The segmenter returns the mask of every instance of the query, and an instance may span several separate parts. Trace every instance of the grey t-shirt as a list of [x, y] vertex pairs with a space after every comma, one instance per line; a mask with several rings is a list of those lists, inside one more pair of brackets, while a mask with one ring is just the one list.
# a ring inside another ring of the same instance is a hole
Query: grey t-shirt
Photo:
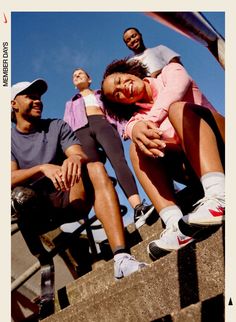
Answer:
[[171, 49], [163, 45], [159, 45], [157, 46], [152, 48], [148, 48], [144, 50], [145, 51], [140, 54], [135, 55], [129, 59], [132, 60], [138, 60], [142, 62], [143, 64], [147, 66], [150, 74], [156, 71], [160, 70], [167, 65], [170, 61], [172, 59], [175, 57], [180, 57], [180, 55]]
[[42, 164], [48, 163], [52, 164], [61, 165], [65, 158], [64, 151], [70, 146], [76, 144], [80, 144], [80, 141], [76, 137], [72, 130], [68, 124], [62, 120], [58, 119], [43, 119], [39, 121], [39, 125], [37, 129], [33, 132], [29, 133], [23, 133], [19, 132], [16, 128], [11, 128], [11, 160], [17, 162], [19, 168], [24, 169], [30, 168], [37, 165]]

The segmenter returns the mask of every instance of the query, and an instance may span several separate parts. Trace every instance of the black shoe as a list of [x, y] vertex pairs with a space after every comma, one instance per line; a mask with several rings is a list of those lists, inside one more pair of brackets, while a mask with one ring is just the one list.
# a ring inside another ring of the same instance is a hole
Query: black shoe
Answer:
[[145, 200], [143, 200], [141, 204], [137, 205], [134, 210], [134, 222], [137, 230], [139, 228], [146, 223], [146, 219], [150, 216], [154, 209], [154, 206], [152, 205], [147, 205], [145, 204]]

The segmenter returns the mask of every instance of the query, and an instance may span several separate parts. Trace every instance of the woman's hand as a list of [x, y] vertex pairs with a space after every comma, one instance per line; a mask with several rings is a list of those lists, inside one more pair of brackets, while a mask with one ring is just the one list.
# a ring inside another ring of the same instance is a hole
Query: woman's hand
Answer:
[[164, 155], [163, 151], [162, 151], [165, 147], [166, 146], [165, 142], [161, 139], [162, 132], [157, 128], [156, 124], [151, 121], [143, 121], [143, 120], [138, 122], [133, 126], [132, 133], [132, 139], [136, 146], [144, 153], [149, 156], [154, 157], [163, 157]]

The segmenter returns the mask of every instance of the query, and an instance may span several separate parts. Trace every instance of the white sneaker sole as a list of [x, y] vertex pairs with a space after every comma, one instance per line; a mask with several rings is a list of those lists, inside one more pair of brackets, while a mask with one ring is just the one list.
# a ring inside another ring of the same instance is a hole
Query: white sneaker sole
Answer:
[[[173, 251], [177, 251], [181, 249], [186, 246], [195, 241], [195, 239], [191, 237], [188, 238], [188, 239], [177, 246], [172, 247], [170, 246], [168, 247], [164, 245], [159, 245], [156, 243], [160, 240], [154, 240], [148, 244], [147, 249], [147, 250], [149, 254], [152, 258], [159, 257], [155, 255], [159, 254], [159, 255], [163, 253], [163, 255], [164, 255]], [[155, 252], [156, 250], [157, 254], [154, 254], [153, 255], [151, 248], [152, 247], [156, 248], [157, 249], [153, 251]], [[153, 245], [150, 248], [150, 244], [155, 244]]]
[[183, 219], [184, 222], [189, 225], [196, 226], [200, 226], [198, 227], [205, 226], [211, 226], [222, 225], [224, 223], [225, 217], [223, 216], [220, 218], [209, 218], [207, 221], [206, 219], [201, 221], [194, 221], [188, 218], [184, 218], [185, 217], [184, 215]]
[[138, 219], [135, 223], [136, 230], [137, 229], [138, 229], [146, 223], [146, 219], [150, 216], [154, 209], [154, 206], [152, 206], [146, 214], [145, 212], [145, 215]]

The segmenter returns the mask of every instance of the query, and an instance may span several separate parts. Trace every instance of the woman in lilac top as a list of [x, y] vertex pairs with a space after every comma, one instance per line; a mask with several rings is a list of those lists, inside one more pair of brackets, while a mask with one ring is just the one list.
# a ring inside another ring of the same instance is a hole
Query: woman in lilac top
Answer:
[[[126, 133], [134, 143], [131, 147], [131, 159], [136, 175], [166, 226], [159, 239], [155, 240], [149, 244], [148, 249], [150, 256], [156, 259], [170, 251], [179, 249], [195, 240], [189, 235], [193, 231], [192, 226], [202, 226], [221, 225], [224, 219], [225, 200], [223, 159], [224, 155], [224, 118], [211, 105], [197, 87], [182, 65], [175, 63], [171, 63], [164, 67], [161, 73], [155, 78], [146, 77], [147, 71], [144, 65], [137, 61], [130, 62], [125, 59], [115, 61], [108, 66], [104, 74], [102, 85], [102, 97], [106, 111], [112, 116], [121, 121], [127, 120]], [[192, 185], [196, 181], [204, 192], [204, 198], [197, 202], [198, 206], [191, 212], [184, 214], [177, 203], [173, 188], [173, 180], [177, 181], [186, 185]], [[205, 104], [203, 106], [195, 104]]]
[[[88, 169], [91, 180], [98, 187], [98, 191], [102, 189], [101, 181], [101, 177], [107, 175], [104, 166], [101, 161], [101, 155], [98, 150], [102, 148], [114, 169], [118, 181], [131, 206], [135, 209], [134, 214], [134, 219], [137, 228], [144, 224], [146, 219], [154, 208], [153, 206], [148, 206], [143, 204], [140, 199], [134, 177], [126, 161], [122, 143], [119, 135], [117, 129], [122, 137], [123, 125], [105, 115], [102, 101], [100, 99], [100, 91], [90, 90], [91, 78], [83, 69], [79, 68], [73, 72], [73, 84], [79, 91], [66, 105], [64, 119], [72, 128], [82, 144], [83, 148], [89, 159]], [[105, 196], [105, 191], [100, 194]]]

